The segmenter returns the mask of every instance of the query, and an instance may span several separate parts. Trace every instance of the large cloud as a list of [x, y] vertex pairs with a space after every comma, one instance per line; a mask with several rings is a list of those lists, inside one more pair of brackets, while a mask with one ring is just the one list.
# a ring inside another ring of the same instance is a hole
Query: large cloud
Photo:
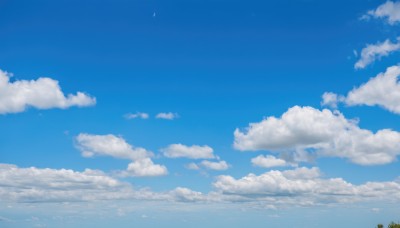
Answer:
[[168, 172], [166, 167], [161, 165], [154, 164], [150, 158], [153, 154], [145, 149], [139, 147], [135, 148], [129, 144], [121, 137], [116, 136], [111, 134], [105, 135], [96, 135], [81, 133], [76, 138], [76, 146], [81, 152], [83, 157], [104, 156], [109, 156], [117, 158], [128, 159], [134, 161], [129, 164], [127, 171], [122, 172], [123, 175], [138, 176], [159, 176], [166, 175]]
[[318, 168], [298, 168], [293, 170], [279, 171], [273, 170], [260, 175], [249, 174], [238, 179], [226, 175], [218, 176], [213, 184], [215, 190], [208, 193], [199, 192], [183, 187], [177, 187], [173, 190], [161, 192], [155, 192], [148, 189], [136, 189], [130, 184], [113, 178], [98, 170], [86, 170], [82, 172], [66, 169], [34, 168], [21, 168], [14, 165], [0, 164], [0, 203], [19, 203], [78, 202], [90, 202], [109, 201], [110, 206], [122, 201], [131, 205], [137, 205], [137, 200], [147, 201], [178, 202], [190, 202], [229, 203], [241, 202], [240, 206], [246, 206], [242, 203], [249, 203], [248, 206], [253, 207], [254, 203], [268, 205], [273, 207], [304, 206], [362, 201], [398, 202], [400, 198], [400, 185], [399, 181], [379, 182], [369, 182], [359, 185], [354, 185], [340, 178], [324, 178]]
[[293, 200], [297, 200], [298, 205], [307, 204], [318, 204], [330, 202], [350, 202], [359, 200], [376, 199], [380, 199], [388, 197], [395, 201], [400, 200], [400, 183], [396, 181], [392, 182], [370, 182], [360, 185], [354, 185], [340, 178], [323, 179], [321, 173], [318, 168], [305, 168], [303, 167], [292, 170], [280, 171], [273, 170], [260, 175], [250, 174], [239, 179], [236, 179], [230, 176], [224, 175], [218, 176], [216, 180], [213, 184], [216, 189], [225, 195], [235, 195], [243, 197], [243, 200], [254, 200], [272, 202], [278, 203], [282, 201], [285, 203], [293, 203]]
[[400, 2], [387, 1], [379, 6], [374, 10], [371, 10], [367, 12], [368, 13], [361, 18], [366, 19], [367, 19], [371, 17], [376, 18], [382, 19], [386, 19], [388, 23], [392, 25], [397, 24], [400, 20]]
[[179, 187], [171, 191], [165, 192], [154, 192], [147, 189], [134, 189], [132, 185], [128, 183], [120, 181], [107, 175], [101, 171], [87, 169], [82, 172], [66, 169], [35, 168], [37, 167], [22, 168], [8, 164], [0, 164], [0, 202], [20, 202], [29, 203], [52, 202], [67, 202], [88, 201], [111, 200], [119, 200], [123, 199], [130, 200], [134, 199], [141, 200], [185, 201], [193, 196], [194, 191]]
[[26, 81], [28, 80], [18, 80], [10, 83], [10, 74], [1, 70], [0, 71], [0, 114], [23, 112], [26, 108], [31, 107], [42, 109], [58, 108], [65, 109], [74, 106], [82, 107], [94, 105], [96, 103], [96, 99], [82, 92], [78, 92], [74, 95], [72, 94], [64, 95], [57, 81], [53, 79], [43, 77], [36, 80]]
[[164, 156], [171, 158], [181, 158], [181, 157], [193, 159], [206, 159], [215, 158], [212, 148], [206, 145], [202, 146], [196, 145], [188, 146], [181, 144], [172, 144], [167, 147], [160, 150], [163, 152]]
[[302, 107], [296, 106], [291, 108], [279, 118], [273, 117], [269, 117], [258, 123], [251, 123], [249, 127], [244, 131], [236, 129], [234, 133], [235, 139], [234, 148], [244, 151], [267, 150], [280, 152], [285, 151], [292, 151], [298, 154], [303, 154], [314, 153], [319, 156], [328, 156], [346, 158], [355, 163], [365, 165], [373, 165], [390, 163], [396, 160], [396, 156], [400, 154], [400, 133], [389, 129], [380, 130], [375, 133], [368, 130], [359, 128], [355, 121], [346, 119], [341, 113], [337, 111], [333, 112], [327, 109], [320, 110], [310, 107]]
[[387, 56], [391, 53], [395, 51], [398, 51], [400, 48], [399, 38], [397, 38], [397, 42], [393, 43], [389, 40], [388, 39], [383, 42], [382, 42], [375, 44], [369, 44], [364, 48], [362, 49], [360, 59], [355, 63], [354, 67], [357, 69], [362, 69], [376, 60], [381, 58], [382, 57]]

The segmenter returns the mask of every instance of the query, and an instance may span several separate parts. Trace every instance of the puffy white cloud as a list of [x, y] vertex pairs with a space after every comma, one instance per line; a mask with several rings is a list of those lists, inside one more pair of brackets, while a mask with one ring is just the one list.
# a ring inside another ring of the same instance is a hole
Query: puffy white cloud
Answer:
[[116, 136], [111, 134], [103, 135], [96, 135], [81, 133], [76, 138], [76, 142], [78, 149], [82, 152], [82, 156], [86, 157], [101, 156], [109, 156], [117, 158], [128, 159], [132, 160], [141, 159], [148, 157], [152, 155], [152, 153], [143, 148], [134, 148], [129, 144], [121, 137]]
[[323, 179], [321, 174], [318, 168], [305, 168], [303, 167], [292, 170], [280, 171], [273, 170], [260, 175], [250, 174], [242, 178], [238, 179], [225, 175], [218, 176], [216, 180], [213, 184], [215, 188], [223, 194], [228, 195], [238, 195], [244, 197], [244, 200], [252, 200], [272, 202], [277, 204], [283, 201], [284, 204], [292, 204], [294, 199], [298, 205], [309, 205], [333, 202], [351, 202], [361, 200], [381, 199], [390, 196], [394, 200], [400, 200], [400, 182], [368, 182], [358, 186], [347, 182], [341, 178], [337, 178]]
[[292, 151], [295, 153], [304, 154], [314, 153], [318, 156], [328, 156], [346, 158], [355, 163], [363, 165], [375, 165], [393, 162], [400, 153], [400, 133], [389, 129], [380, 130], [375, 133], [364, 129], [359, 128], [356, 121], [347, 119], [338, 111], [333, 112], [327, 109], [320, 110], [310, 107], [302, 107], [296, 106], [291, 108], [279, 118], [273, 117], [269, 117], [258, 123], [251, 123], [249, 127], [243, 132], [237, 128], [234, 133], [235, 138], [234, 145], [235, 148], [243, 151], [248, 150], [252, 151], [257, 150], [267, 150], [280, 152], [285, 151]]
[[157, 119], [161, 119], [172, 120], [180, 117], [179, 116], [177, 113], [167, 112], [169, 113], [158, 113], [156, 116]]
[[86, 157], [101, 156], [109, 156], [117, 158], [128, 159], [134, 161], [129, 164], [126, 171], [121, 172], [121, 175], [126, 176], [162, 176], [167, 174], [168, 172], [166, 167], [161, 165], [154, 164], [150, 157], [154, 156], [151, 152], [139, 147], [135, 148], [129, 144], [121, 137], [116, 136], [111, 134], [105, 135], [94, 135], [82, 133], [76, 137], [76, 141], [77, 147], [82, 152], [82, 156]]
[[138, 176], [136, 177], [145, 176], [161, 176], [169, 174], [166, 167], [161, 165], [155, 164], [153, 162], [150, 158], [144, 158], [146, 159], [141, 159], [133, 162], [129, 164], [127, 170], [127, 171], [123, 173], [128, 176]]
[[112, 191], [118, 191], [122, 195], [129, 190], [127, 186], [119, 181], [107, 176], [102, 171], [86, 169], [84, 172], [78, 172], [66, 169], [41, 169], [33, 167], [27, 168], [19, 168], [14, 165], [0, 164], [0, 198], [10, 200], [27, 202], [56, 201], [81, 201], [99, 199], [107, 199], [115, 197]]
[[196, 145], [188, 146], [181, 144], [172, 144], [167, 147], [160, 150], [164, 155], [165, 156], [169, 158], [180, 158], [185, 157], [183, 158], [198, 159], [206, 159], [215, 158], [212, 148], [206, 145], [202, 146]]
[[67, 202], [105, 202], [104, 206], [113, 205], [117, 202], [125, 202], [128, 206], [137, 205], [137, 200], [167, 202], [188, 202], [231, 203], [240, 202], [240, 206], [247, 206], [242, 203], [248, 203], [248, 206], [254, 207], [254, 203], [271, 207], [304, 206], [361, 201], [399, 202], [400, 198], [400, 185], [399, 181], [379, 182], [369, 182], [359, 185], [354, 185], [340, 178], [334, 178], [324, 179], [318, 168], [298, 168], [293, 170], [279, 171], [270, 171], [260, 175], [249, 174], [238, 179], [226, 175], [218, 176], [213, 184], [215, 191], [204, 193], [182, 187], [178, 187], [170, 191], [162, 192], [154, 192], [148, 189], [134, 189], [130, 183], [120, 181], [98, 170], [87, 170], [80, 172], [67, 169], [52, 169], [46, 168], [42, 169], [33, 167], [27, 168], [20, 168], [14, 165], [0, 164], [0, 202], [5, 203], [19, 202], [28, 203]]
[[96, 103], [96, 99], [82, 92], [78, 92], [74, 95], [72, 94], [64, 95], [59, 85], [58, 81], [50, 78], [42, 77], [35, 80], [18, 80], [10, 83], [10, 74], [4, 71], [0, 70], [0, 114], [13, 113], [22, 112], [29, 107], [33, 107], [39, 109], [59, 108], [64, 109], [74, 106], [82, 107], [87, 106], [91, 106]]
[[125, 118], [128, 119], [134, 119], [138, 118], [143, 119], [147, 119], [149, 118], [149, 114], [141, 112], [138, 112], [134, 114], [130, 113], [124, 115]]
[[199, 164], [207, 169], [222, 171], [223, 170], [227, 170], [229, 167], [228, 163], [225, 161], [211, 161], [205, 160], [203, 161]]
[[400, 66], [393, 66], [388, 68], [387, 68], [386, 72], [378, 74], [376, 77], [372, 78], [366, 83], [357, 88], [355, 88], [349, 92], [345, 100], [346, 104], [351, 106], [358, 105], [365, 105], [372, 106], [376, 105], [384, 108], [390, 111], [395, 113], [400, 114], [400, 85], [398, 82], [398, 78], [400, 74]]
[[260, 155], [256, 157], [252, 159], [251, 158], [251, 163], [255, 166], [266, 168], [276, 167], [293, 166], [294, 166], [294, 164], [286, 161], [286, 160], [278, 158], [274, 157], [276, 156], [269, 155], [263, 156], [265, 155]]
[[370, 17], [382, 19], [386, 19], [389, 24], [393, 25], [399, 22], [400, 22], [400, 2], [387, 1], [379, 6], [374, 10], [372, 10], [368, 11], [366, 15], [363, 16], [362, 19], [369, 19]]
[[179, 187], [170, 192], [170, 194], [177, 200], [183, 202], [189, 202], [204, 201], [208, 200], [205, 198], [207, 198], [203, 193], [194, 191], [190, 189], [181, 187]]
[[400, 45], [399, 40], [400, 38], [397, 38], [397, 42], [393, 43], [388, 39], [383, 42], [380, 42], [376, 44], [369, 44], [364, 48], [362, 49], [360, 58], [354, 65], [355, 69], [362, 69], [376, 60], [381, 58], [382, 57], [387, 56], [391, 53], [400, 49]]

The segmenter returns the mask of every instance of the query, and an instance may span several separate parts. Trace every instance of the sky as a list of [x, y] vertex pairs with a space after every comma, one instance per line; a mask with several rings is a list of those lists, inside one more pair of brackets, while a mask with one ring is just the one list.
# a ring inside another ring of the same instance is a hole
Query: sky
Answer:
[[0, 227], [280, 227], [370, 227], [399, 220], [400, 168], [398, 160], [400, 153], [400, 66], [398, 62], [400, 47], [400, 1], [362, 0], [342, 1], [292, 0], [268, 1], [210, 0], [56, 1], [0, 0]]

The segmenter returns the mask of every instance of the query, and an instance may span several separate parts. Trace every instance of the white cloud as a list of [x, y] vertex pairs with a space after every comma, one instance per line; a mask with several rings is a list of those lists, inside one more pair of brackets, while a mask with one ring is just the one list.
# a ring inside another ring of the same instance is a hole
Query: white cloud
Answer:
[[[243, 151], [267, 150], [280, 152], [285, 151], [291, 151], [295, 154], [315, 154], [318, 156], [325, 156], [346, 158], [355, 163], [363, 165], [371, 165], [386, 164], [395, 161], [400, 152], [400, 133], [389, 129], [380, 130], [375, 133], [358, 127], [356, 121], [347, 119], [338, 111], [333, 112], [327, 109], [320, 110], [309, 107], [302, 107], [296, 106], [291, 108], [279, 118], [273, 117], [269, 117], [258, 123], [251, 123], [244, 133], [237, 128], [234, 133], [235, 138], [234, 145], [235, 148]], [[295, 160], [302, 161], [294, 156]]]
[[339, 102], [342, 102], [344, 99], [344, 97], [331, 92], [325, 92], [322, 97], [323, 101], [322, 99], [321, 105], [323, 106], [327, 106], [336, 109]]
[[115, 195], [110, 193], [114, 191], [121, 193], [128, 191], [128, 187], [119, 181], [107, 176], [102, 171], [86, 169], [84, 172], [78, 172], [66, 169], [41, 169], [33, 167], [27, 168], [19, 168], [13, 165], [0, 164], [0, 198], [10, 200], [27, 202], [56, 201], [78, 201], [113, 198]]
[[161, 119], [172, 120], [180, 117], [179, 116], [177, 113], [167, 112], [169, 113], [158, 113], [156, 116], [157, 119]]
[[188, 146], [181, 144], [172, 144], [167, 147], [160, 150], [162, 152], [163, 152], [164, 156], [171, 158], [181, 158], [181, 157], [193, 159], [206, 159], [215, 158], [212, 148], [206, 145], [202, 146], [196, 145]]
[[220, 171], [225, 170], [226, 170], [230, 167], [229, 166], [226, 161], [217, 161], [215, 162], [211, 161], [205, 160], [203, 161], [199, 164], [207, 169], [214, 170]]
[[170, 194], [176, 199], [177, 199], [182, 202], [189, 202], [204, 201], [206, 200], [206, 196], [200, 192], [197, 192], [187, 188], [179, 187], [170, 192]]
[[59, 108], [64, 109], [74, 106], [82, 107], [87, 106], [91, 106], [96, 103], [96, 99], [82, 92], [78, 92], [74, 95], [72, 94], [64, 95], [57, 81], [53, 79], [44, 77], [29, 81], [25, 80], [17, 80], [13, 82], [10, 82], [11, 74], [4, 71], [0, 70], [0, 114], [24, 112], [29, 107], [33, 107], [39, 109]]
[[388, 39], [383, 42], [382, 42], [375, 44], [369, 44], [364, 48], [362, 49], [360, 58], [354, 65], [355, 69], [362, 69], [373, 62], [378, 59], [378, 60], [382, 57], [387, 56], [392, 52], [400, 50], [400, 45], [399, 40], [400, 38], [397, 38], [397, 42], [393, 43]]
[[263, 156], [265, 155], [260, 155], [256, 157], [252, 159], [251, 158], [251, 163], [255, 166], [266, 168], [276, 167], [293, 166], [294, 166], [294, 164], [286, 161], [286, 160], [278, 158], [274, 157], [276, 156], [269, 155]]
[[355, 88], [349, 92], [345, 101], [346, 104], [351, 106], [358, 105], [379, 106], [384, 108], [390, 111], [395, 113], [400, 114], [400, 85], [398, 82], [398, 78], [400, 74], [400, 66], [393, 66], [388, 68], [387, 68], [386, 72], [378, 74], [376, 77], [372, 78], [366, 83], [357, 88]]
[[138, 118], [143, 119], [147, 119], [149, 118], [149, 114], [140, 112], [138, 112], [134, 114], [130, 113], [124, 115], [125, 118], [128, 119], [134, 119]]
[[238, 179], [226, 175], [218, 176], [213, 184], [215, 190], [208, 193], [199, 192], [183, 187], [178, 187], [170, 191], [162, 192], [152, 192], [148, 188], [140, 189], [134, 189], [130, 183], [124, 182], [111, 177], [100, 171], [87, 169], [82, 172], [66, 169], [34, 168], [20, 168], [14, 165], [0, 164], [0, 201], [3, 205], [11, 203], [28, 203], [69, 202], [104, 202], [104, 206], [115, 207], [117, 202], [123, 202], [129, 206], [137, 206], [137, 200], [155, 202], [153, 201], [165, 202], [169, 205], [174, 202], [206, 202], [213, 203], [240, 202], [240, 206], [244, 208], [248, 202], [248, 206], [263, 205], [271, 208], [293, 206], [302, 206], [323, 205], [335, 203], [352, 203], [356, 201], [366, 201], [396, 202], [400, 201], [400, 185], [399, 181], [379, 182], [369, 182], [359, 185], [354, 185], [340, 178], [334, 178], [324, 179], [318, 168], [298, 168], [293, 170], [279, 171], [270, 171], [260, 175], [249, 174]]
[[82, 156], [86, 157], [101, 156], [109, 156], [117, 158], [128, 159], [134, 161], [128, 165], [127, 171], [120, 172], [122, 176], [162, 176], [168, 174], [167, 169], [165, 166], [154, 164], [150, 157], [154, 156], [151, 152], [139, 147], [135, 148], [126, 142], [122, 137], [118, 137], [114, 135], [110, 134], [106, 135], [94, 135], [82, 133], [76, 137], [77, 148], [82, 152]]
[[186, 164], [185, 167], [186, 168], [190, 170], [199, 170], [200, 168], [197, 164], [192, 162], [193, 163]]
[[321, 174], [318, 168], [305, 168], [303, 167], [292, 170], [280, 171], [273, 170], [260, 175], [250, 174], [242, 178], [238, 179], [225, 175], [218, 176], [216, 180], [213, 184], [215, 188], [223, 194], [228, 195], [236, 195], [244, 197], [244, 200], [270, 201], [276, 204], [283, 201], [284, 204], [292, 204], [294, 200], [299, 205], [312, 205], [331, 202], [352, 202], [360, 200], [377, 199], [381, 199], [388, 196], [394, 200], [400, 200], [400, 183], [396, 182], [369, 182], [358, 186], [347, 182], [341, 178], [337, 178], [323, 179]]
[[161, 165], [155, 164], [153, 162], [150, 158], [144, 158], [146, 159], [141, 159], [133, 162], [129, 164], [127, 170], [127, 171], [123, 173], [128, 176], [161, 176], [169, 174], [166, 167]]
[[134, 148], [129, 144], [121, 137], [116, 136], [111, 134], [103, 135], [96, 135], [81, 133], [76, 137], [76, 141], [78, 149], [82, 152], [82, 156], [86, 157], [101, 156], [109, 156], [117, 158], [128, 159], [133, 160], [140, 159], [148, 157], [152, 155], [152, 153], [143, 148]]
[[392, 25], [396, 24], [396, 23], [400, 22], [400, 2], [387, 1], [376, 8], [375, 10], [371, 10], [367, 12], [368, 13], [361, 18], [364, 19], [369, 19], [370, 17], [382, 19], [386, 19], [389, 24]]

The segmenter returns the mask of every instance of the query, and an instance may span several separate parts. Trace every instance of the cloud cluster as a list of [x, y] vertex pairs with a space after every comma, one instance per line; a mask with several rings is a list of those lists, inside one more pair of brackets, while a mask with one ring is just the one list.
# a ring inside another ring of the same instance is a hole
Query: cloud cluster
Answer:
[[51, 202], [76, 202], [118, 200], [139, 200], [173, 202], [208, 202], [212, 203], [241, 202], [268, 204], [274, 207], [289, 206], [304, 206], [374, 200], [397, 202], [400, 200], [400, 185], [399, 181], [383, 182], [370, 182], [360, 185], [354, 185], [340, 178], [324, 179], [318, 168], [297, 168], [292, 170], [280, 171], [273, 170], [260, 175], [249, 174], [238, 179], [225, 175], [218, 176], [213, 184], [215, 190], [208, 193], [203, 193], [182, 187], [178, 187], [170, 191], [162, 192], [154, 192], [148, 189], [134, 189], [131, 184], [120, 181], [108, 176], [101, 171], [88, 169], [82, 172], [65, 169], [42, 169], [33, 167], [27, 168], [20, 168], [14, 165], [0, 164], [0, 202], [44, 203]]
[[387, 1], [379, 6], [374, 10], [371, 10], [367, 12], [368, 13], [361, 18], [364, 19], [368, 19], [372, 17], [374, 18], [381, 19], [385, 19], [391, 25], [397, 24], [400, 20], [400, 2]]
[[[266, 150], [279, 152], [288, 151], [301, 155], [314, 154], [318, 156], [324, 156], [346, 158], [354, 163], [364, 165], [373, 165], [386, 164], [395, 161], [400, 152], [400, 133], [389, 129], [380, 130], [375, 133], [368, 130], [359, 128], [356, 121], [347, 119], [338, 111], [333, 112], [327, 109], [320, 110], [310, 107], [302, 107], [296, 106], [291, 108], [279, 118], [271, 116], [258, 123], [251, 123], [249, 127], [244, 131], [236, 129], [234, 133], [235, 138], [234, 147], [239, 150], [246, 151]], [[298, 161], [302, 161], [302, 157], [295, 157]]]
[[273, 170], [260, 175], [250, 174], [239, 179], [236, 179], [230, 176], [224, 175], [218, 176], [216, 180], [213, 184], [217, 191], [225, 195], [236, 195], [242, 197], [244, 201], [249, 200], [253, 200], [264, 201], [277, 204], [281, 203], [290, 204], [297, 200], [297, 205], [310, 205], [343, 202], [341, 203], [366, 200], [383, 199], [389, 196], [392, 200], [396, 201], [400, 199], [400, 183], [396, 181], [390, 182], [370, 182], [360, 185], [353, 185], [340, 178], [323, 179], [321, 173], [318, 168], [307, 168], [303, 167], [292, 170], [280, 171]]
[[18, 80], [10, 83], [10, 74], [4, 71], [0, 70], [0, 114], [14, 113], [23, 112], [29, 107], [40, 109], [45, 109], [58, 108], [65, 109], [74, 106], [82, 107], [87, 106], [91, 106], [96, 103], [96, 99], [82, 92], [78, 92], [74, 95], [72, 94], [64, 95], [57, 81], [50, 78], [42, 77], [36, 80]]
[[76, 138], [76, 146], [81, 152], [83, 157], [104, 156], [109, 156], [117, 158], [133, 160], [129, 165], [127, 170], [120, 173], [125, 176], [159, 176], [166, 175], [168, 172], [166, 167], [161, 165], [154, 164], [150, 158], [154, 155], [149, 151], [143, 148], [135, 148], [129, 144], [121, 137], [116, 136], [111, 134], [105, 135], [96, 135], [81, 133]]

